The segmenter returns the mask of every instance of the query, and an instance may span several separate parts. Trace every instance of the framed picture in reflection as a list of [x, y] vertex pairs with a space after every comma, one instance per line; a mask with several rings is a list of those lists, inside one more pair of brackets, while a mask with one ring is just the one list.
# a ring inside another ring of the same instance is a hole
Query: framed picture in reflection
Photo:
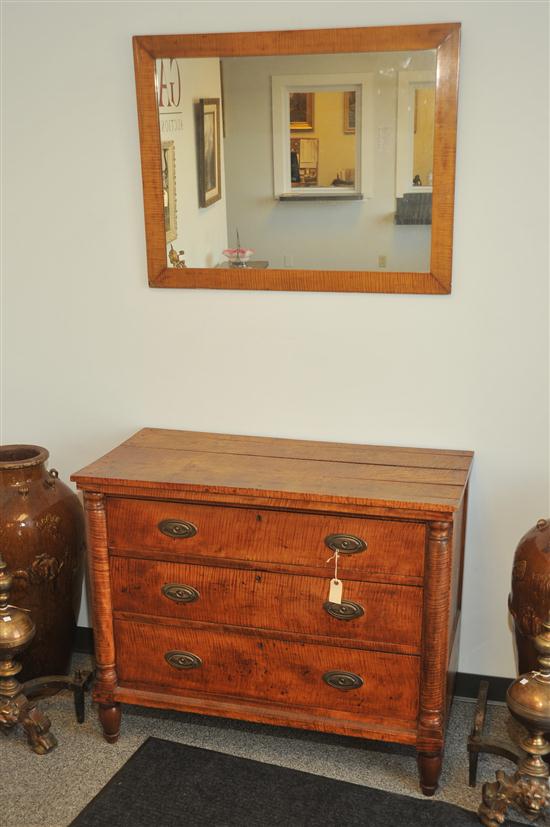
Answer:
[[163, 186], [164, 216], [166, 236], [166, 242], [168, 243], [176, 239], [177, 235], [176, 190], [175, 177], [175, 145], [174, 141], [163, 141], [161, 145], [162, 178]]
[[314, 127], [314, 93], [302, 92], [289, 92], [290, 126], [291, 131], [313, 131]]
[[349, 134], [356, 132], [356, 95], [355, 91], [347, 91], [343, 93], [344, 97], [344, 133]]
[[207, 207], [221, 199], [222, 192], [221, 181], [220, 123], [220, 101], [217, 97], [216, 98], [200, 99], [197, 110], [197, 155], [198, 167], [199, 201], [200, 207]]

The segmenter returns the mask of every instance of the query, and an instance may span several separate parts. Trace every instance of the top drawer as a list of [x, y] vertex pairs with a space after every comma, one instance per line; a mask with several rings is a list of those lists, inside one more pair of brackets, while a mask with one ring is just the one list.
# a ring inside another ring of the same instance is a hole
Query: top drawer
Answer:
[[191, 559], [198, 557], [213, 559], [274, 563], [319, 569], [318, 574], [325, 576], [332, 570], [332, 563], [326, 563], [333, 553], [329, 545], [331, 535], [345, 535], [344, 544], [353, 547], [359, 540], [366, 548], [353, 553], [344, 550], [340, 556], [339, 569], [342, 577], [367, 578], [372, 575], [418, 578], [422, 577], [424, 560], [425, 528], [423, 524], [388, 520], [377, 520], [366, 517], [332, 516], [284, 511], [191, 504], [156, 500], [139, 500], [109, 497], [107, 501], [107, 525], [110, 548], [131, 550], [135, 553], [162, 550]]
[[[333, 552], [328, 544], [332, 535], [347, 535], [341, 541], [345, 545], [338, 564], [342, 577], [366, 577], [375, 574], [392, 577], [422, 577], [425, 539], [425, 526], [419, 523], [344, 516], [330, 516], [293, 512], [148, 500], [144, 501], [121, 498], [107, 498], [107, 519], [109, 547], [133, 552], [162, 550], [191, 559], [198, 557], [259, 563], [265, 562], [319, 569], [318, 574], [325, 576], [332, 570], [332, 563], [326, 563]], [[362, 545], [362, 549], [351, 553], [345, 549]]]

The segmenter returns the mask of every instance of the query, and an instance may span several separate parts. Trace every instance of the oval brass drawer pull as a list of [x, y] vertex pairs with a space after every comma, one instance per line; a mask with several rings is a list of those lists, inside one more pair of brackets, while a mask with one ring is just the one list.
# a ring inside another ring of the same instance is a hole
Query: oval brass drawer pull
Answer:
[[355, 673], [342, 671], [329, 671], [323, 675], [323, 679], [330, 687], [345, 691], [360, 688], [364, 683], [363, 679]]
[[341, 604], [326, 601], [323, 606], [326, 612], [333, 617], [340, 620], [350, 620], [358, 618], [364, 615], [364, 608], [359, 604], [349, 600], [342, 600]]
[[330, 534], [325, 539], [325, 544], [333, 551], [337, 551], [341, 553], [351, 554], [361, 552], [367, 548], [367, 543], [357, 536], [345, 534]]
[[169, 665], [177, 669], [189, 669], [198, 668], [203, 665], [201, 658], [194, 654], [189, 652], [173, 650], [166, 653], [164, 656]]
[[165, 584], [161, 590], [163, 595], [169, 599], [177, 603], [183, 603], [185, 604], [194, 602], [200, 598], [200, 592], [191, 586], [183, 584]]
[[159, 522], [158, 527], [161, 532], [169, 537], [178, 538], [189, 538], [193, 536], [197, 533], [197, 527], [190, 522], [172, 519], [167, 519]]

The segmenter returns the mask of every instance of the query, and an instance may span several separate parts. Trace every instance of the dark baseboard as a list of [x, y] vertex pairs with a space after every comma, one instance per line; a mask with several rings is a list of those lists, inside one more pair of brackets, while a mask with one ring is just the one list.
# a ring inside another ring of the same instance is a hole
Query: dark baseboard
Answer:
[[[507, 689], [514, 678], [489, 676], [458, 672], [456, 675], [455, 690], [454, 695], [467, 698], [477, 698], [479, 687], [481, 680], [487, 680], [489, 684], [488, 700], [493, 701], [499, 701], [504, 702]], [[75, 638], [74, 650], [78, 652], [92, 655], [94, 652], [94, 645], [92, 629], [87, 627], [77, 627]]]
[[499, 677], [457, 672], [454, 691], [455, 696], [470, 698], [477, 698], [480, 683], [483, 679], [489, 682], [488, 701], [494, 701], [505, 702], [506, 691], [514, 679], [511, 677]]
[[77, 626], [74, 641], [73, 647], [76, 652], [92, 655], [94, 654], [94, 647], [93, 632], [91, 628]]

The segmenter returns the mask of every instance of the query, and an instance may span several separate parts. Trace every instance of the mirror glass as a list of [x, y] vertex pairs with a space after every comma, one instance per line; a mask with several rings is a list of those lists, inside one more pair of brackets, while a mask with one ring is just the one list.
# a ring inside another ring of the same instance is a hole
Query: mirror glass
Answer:
[[164, 58], [156, 60], [156, 87], [159, 115], [167, 265], [174, 268], [251, 267], [255, 268], [419, 272], [430, 270], [436, 51], [421, 51], [222, 58]]
[[356, 158], [355, 91], [311, 91], [302, 92], [289, 92], [289, 103], [290, 121], [289, 126], [290, 180], [292, 189], [341, 187], [354, 192]]
[[434, 134], [435, 87], [431, 86], [422, 89], [416, 88], [414, 95], [413, 161], [413, 186], [432, 186], [432, 164], [433, 158]]

